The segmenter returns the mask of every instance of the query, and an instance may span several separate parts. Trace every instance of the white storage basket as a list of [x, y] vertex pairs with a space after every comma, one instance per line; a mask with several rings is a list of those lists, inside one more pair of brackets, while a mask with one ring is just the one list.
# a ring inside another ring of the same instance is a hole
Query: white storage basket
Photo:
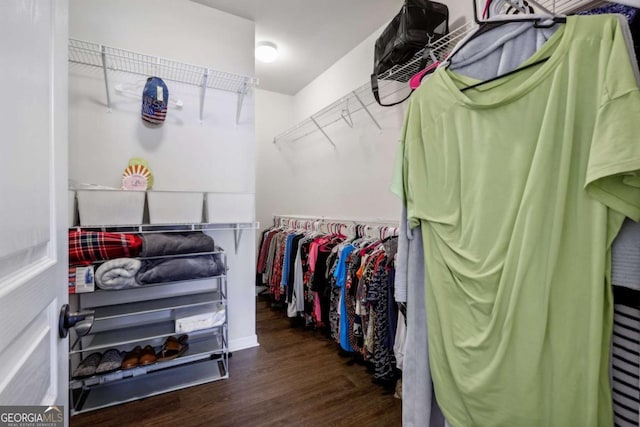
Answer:
[[145, 192], [141, 191], [109, 190], [77, 190], [77, 196], [80, 226], [86, 226], [109, 225], [134, 225], [141, 224], [143, 219]]
[[207, 215], [207, 222], [212, 223], [231, 223], [254, 222], [255, 214], [254, 194], [228, 193], [213, 193], [209, 192], [206, 197]]
[[159, 191], [147, 191], [147, 197], [149, 212], [149, 222], [152, 224], [168, 224], [172, 223], [176, 224], [187, 223], [201, 223], [203, 214], [203, 204], [204, 194], [199, 192]]

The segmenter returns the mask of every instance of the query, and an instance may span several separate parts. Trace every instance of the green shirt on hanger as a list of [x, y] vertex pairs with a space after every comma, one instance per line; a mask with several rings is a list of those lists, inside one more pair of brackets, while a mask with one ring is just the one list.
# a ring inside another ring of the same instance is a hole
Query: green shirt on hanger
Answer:
[[477, 82], [446, 69], [438, 69], [411, 97], [401, 143], [394, 190], [403, 196], [412, 223], [421, 222], [425, 249], [426, 288], [430, 366], [437, 399], [451, 426], [524, 427], [611, 426], [613, 421], [609, 374], [609, 354], [612, 325], [612, 300], [610, 286], [610, 248], [625, 216], [640, 221], [640, 95], [618, 17], [604, 15], [569, 18], [525, 64], [550, 57], [542, 64], [464, 92], [459, 89]]

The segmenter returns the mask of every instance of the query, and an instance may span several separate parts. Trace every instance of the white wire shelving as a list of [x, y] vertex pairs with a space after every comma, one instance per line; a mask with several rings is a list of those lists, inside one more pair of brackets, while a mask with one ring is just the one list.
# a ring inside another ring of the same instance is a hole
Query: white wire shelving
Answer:
[[69, 63], [101, 68], [104, 75], [107, 105], [110, 110], [111, 102], [109, 79], [109, 71], [123, 72], [145, 76], [156, 76], [166, 80], [200, 87], [200, 120], [203, 120], [205, 96], [207, 89], [212, 89], [237, 93], [236, 123], [238, 124], [244, 98], [248, 91], [259, 82], [256, 78], [221, 71], [202, 66], [193, 65], [99, 44], [75, 39], [69, 39]]
[[168, 224], [150, 224], [128, 225], [107, 225], [73, 226], [69, 228], [70, 231], [109, 232], [123, 233], [130, 232], [142, 234], [151, 233], [165, 233], [178, 232], [201, 231], [234, 231], [235, 254], [237, 254], [243, 232], [246, 230], [255, 230], [259, 229], [259, 222], [243, 222], [241, 223], [202, 223]]
[[[375, 116], [374, 112], [378, 106], [371, 89], [371, 84], [368, 82], [292, 127], [276, 136], [272, 142], [277, 143], [283, 141], [297, 141], [317, 131], [321, 132], [331, 144], [335, 146], [334, 142], [324, 129], [338, 122], [344, 121], [349, 127], [353, 127], [352, 115], [364, 110], [369, 119], [377, 128], [382, 129]], [[386, 72], [378, 76], [380, 93], [383, 101], [390, 102], [399, 94], [408, 92], [407, 83], [411, 77], [419, 71], [423, 51], [419, 51], [409, 62], [395, 66]], [[453, 46], [474, 28], [475, 24], [468, 23], [452, 31], [434, 43], [431, 51], [441, 60]]]
[[[369, 119], [377, 128], [382, 129], [373, 113], [380, 108], [372, 94], [371, 84], [368, 82], [274, 137], [273, 143], [297, 141], [316, 132], [321, 132], [334, 148], [335, 144], [327, 128], [336, 123], [344, 122], [351, 128], [354, 124], [352, 115], [364, 110]], [[471, 21], [452, 30], [446, 35], [432, 43], [426, 56], [424, 49], [416, 53], [413, 58], [405, 63], [397, 65], [383, 73], [378, 75], [379, 87], [379, 92], [383, 101], [388, 102], [393, 101], [400, 94], [408, 95], [408, 81], [421, 69], [420, 65], [424, 54], [427, 60], [425, 66], [429, 66], [435, 61], [443, 61], [454, 47], [477, 27], [476, 21]], [[560, 14], [568, 14], [593, 8], [609, 2], [600, 0], [527, 0], [531, 5], [539, 11]], [[617, 0], [614, 2], [640, 8], [640, 0]], [[478, 8], [480, 9], [484, 1], [479, 1]]]

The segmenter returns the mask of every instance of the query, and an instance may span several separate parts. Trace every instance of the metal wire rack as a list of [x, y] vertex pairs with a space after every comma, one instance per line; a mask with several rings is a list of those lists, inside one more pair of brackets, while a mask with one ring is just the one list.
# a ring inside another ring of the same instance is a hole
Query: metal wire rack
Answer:
[[[366, 83], [348, 94], [342, 97], [298, 124], [281, 133], [274, 138], [273, 143], [284, 141], [294, 142], [319, 130], [331, 144], [335, 146], [334, 142], [325, 130], [330, 125], [344, 121], [349, 127], [353, 127], [353, 121], [352, 116], [359, 112], [364, 110], [369, 119], [378, 129], [382, 129], [372, 112], [379, 106], [372, 94], [370, 83]], [[399, 93], [407, 92], [407, 83], [412, 76], [418, 72], [423, 52], [419, 51], [409, 62], [398, 65], [378, 76], [380, 92], [383, 100], [391, 99]], [[475, 24], [468, 23], [450, 32], [432, 45], [432, 53], [441, 61], [449, 50], [470, 31], [474, 28]], [[431, 58], [428, 63], [433, 62]]]
[[594, 0], [589, 1], [581, 0], [535, 0], [531, 2], [535, 8], [541, 9], [540, 5], [547, 11], [563, 14], [568, 14], [590, 9], [612, 2], [638, 8], [640, 8], [640, 0]]
[[[369, 118], [377, 128], [381, 128], [373, 113], [379, 107], [372, 94], [370, 83], [366, 83], [297, 124], [274, 137], [273, 142], [293, 142], [319, 131], [335, 147], [334, 143], [326, 128], [336, 123], [344, 121], [349, 127], [353, 127], [352, 115], [364, 110]], [[435, 61], [443, 61], [451, 50], [462, 40], [476, 28], [476, 23], [472, 21], [452, 30], [446, 35], [431, 44], [425, 56], [425, 49], [418, 52], [407, 62], [396, 66], [378, 76], [380, 93], [383, 99], [393, 98], [399, 93], [408, 93], [407, 83], [421, 68], [421, 64], [424, 54], [427, 67]], [[560, 14], [567, 14], [595, 7], [608, 2], [604, 1], [574, 0], [533, 0], [528, 2], [538, 10]], [[640, 0], [617, 0], [615, 2], [640, 8]]]
[[109, 71], [116, 71], [146, 76], [157, 76], [167, 80], [201, 87], [200, 119], [202, 120], [203, 114], [205, 93], [207, 89], [213, 89], [231, 92], [238, 94], [238, 102], [236, 122], [238, 122], [244, 96], [259, 81], [255, 78], [216, 70], [202, 66], [187, 64], [167, 59], [85, 41], [74, 39], [69, 39], [69, 63], [85, 65], [102, 68], [104, 73], [107, 102], [108, 107], [111, 108], [109, 85]]

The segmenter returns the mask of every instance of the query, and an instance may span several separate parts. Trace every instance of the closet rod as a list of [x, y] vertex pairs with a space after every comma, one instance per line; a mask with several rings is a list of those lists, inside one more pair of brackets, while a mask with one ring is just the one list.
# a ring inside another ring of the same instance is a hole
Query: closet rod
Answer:
[[274, 220], [278, 220], [283, 219], [310, 221], [333, 222], [356, 223], [363, 224], [368, 223], [372, 224], [393, 225], [399, 225], [399, 220], [393, 220], [377, 218], [358, 219], [350, 218], [343, 218], [320, 216], [296, 215], [274, 215]]
[[364, 227], [363, 231], [366, 236], [372, 237], [367, 232], [371, 230], [376, 231], [381, 240], [389, 231], [391, 236], [397, 236], [400, 229], [398, 221], [388, 220], [381, 220], [375, 219], [371, 220], [349, 219], [342, 219], [312, 216], [296, 215], [274, 215], [274, 227], [280, 227], [285, 226], [300, 230], [319, 229], [320, 225], [327, 225], [328, 230], [330, 225], [334, 226], [338, 225], [341, 231], [343, 225], [347, 230], [347, 234], [354, 233], [357, 235], [357, 230], [360, 226]]

